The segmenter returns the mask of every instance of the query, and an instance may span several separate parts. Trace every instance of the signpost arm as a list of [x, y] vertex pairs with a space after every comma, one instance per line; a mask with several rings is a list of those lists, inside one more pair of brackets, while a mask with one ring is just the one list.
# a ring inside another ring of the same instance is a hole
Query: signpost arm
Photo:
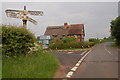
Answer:
[[14, 18], [18, 18], [22, 19], [23, 23], [23, 28], [27, 29], [27, 21], [29, 21], [36, 25], [37, 25], [37, 21], [36, 21], [33, 19], [25, 15], [30, 14], [30, 15], [34, 15], [38, 16], [36, 15], [41, 16], [43, 15], [43, 12], [41, 11], [28, 11], [26, 10], [26, 6], [24, 6], [24, 10], [14, 10], [8, 9], [5, 11], [8, 18], [9, 17]]

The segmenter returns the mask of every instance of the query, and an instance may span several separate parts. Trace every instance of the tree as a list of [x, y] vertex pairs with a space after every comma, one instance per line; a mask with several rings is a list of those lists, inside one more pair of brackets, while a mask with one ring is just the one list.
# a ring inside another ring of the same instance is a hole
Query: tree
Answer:
[[111, 26], [110, 24], [111, 30], [111, 34], [116, 40], [116, 44], [119, 45], [120, 45], [120, 16], [118, 17], [114, 20], [111, 21]]

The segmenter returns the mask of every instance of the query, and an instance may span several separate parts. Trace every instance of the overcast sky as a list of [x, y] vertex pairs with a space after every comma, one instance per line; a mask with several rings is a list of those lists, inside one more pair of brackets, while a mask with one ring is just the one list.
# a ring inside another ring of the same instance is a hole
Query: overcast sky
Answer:
[[118, 15], [118, 3], [116, 2], [25, 2], [6, 2], [4, 3], [3, 1], [2, 6], [2, 18], [3, 24], [11, 24], [15, 25], [20, 26], [22, 25], [22, 21], [19, 19], [10, 18], [6, 17], [5, 10], [10, 8], [11, 9], [23, 9], [24, 4], [25, 5], [27, 6], [27, 10], [39, 10], [44, 12], [44, 15], [42, 16], [29, 16], [37, 21], [38, 21], [38, 25], [35, 25], [29, 22], [28, 23], [27, 28], [34, 33], [35, 33], [36, 36], [43, 35], [45, 31], [47, 26], [54, 26], [58, 25], [59, 26], [64, 24], [64, 22], [68, 22], [70, 24], [84, 24], [85, 26], [85, 37], [86, 41], [88, 38], [96, 38], [98, 33], [98, 37], [101, 38], [110, 36], [110, 24], [111, 20], [115, 19]]

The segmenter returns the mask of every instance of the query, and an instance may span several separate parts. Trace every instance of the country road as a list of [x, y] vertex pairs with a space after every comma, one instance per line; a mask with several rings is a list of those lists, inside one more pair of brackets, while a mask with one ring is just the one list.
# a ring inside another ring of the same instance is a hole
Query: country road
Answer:
[[113, 48], [111, 45], [111, 42], [106, 42], [108, 43], [103, 43], [96, 46], [87, 56], [77, 70], [73, 75], [72, 78], [118, 78], [118, 50], [117, 48]]
[[66, 78], [64, 77], [68, 74], [67, 73], [71, 71], [71, 68], [75, 66], [75, 65], [78, 61], [79, 60], [86, 54], [88, 53], [88, 54], [82, 62], [78, 67], [76, 71], [74, 71], [71, 77], [72, 78], [118, 78], [118, 49], [111, 46], [111, 42], [105, 42], [107, 43], [102, 43], [95, 46], [90, 52], [88, 51], [84, 52], [86, 51], [80, 51], [64, 52], [54, 52], [55, 54], [58, 58], [62, 67], [62, 70], [59, 71], [57, 78]]

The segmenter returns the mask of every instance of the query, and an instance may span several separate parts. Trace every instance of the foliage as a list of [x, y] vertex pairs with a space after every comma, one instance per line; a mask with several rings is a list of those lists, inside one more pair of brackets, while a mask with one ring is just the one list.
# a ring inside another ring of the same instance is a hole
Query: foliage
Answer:
[[114, 20], [111, 21], [111, 26], [110, 24], [111, 30], [111, 35], [114, 36], [115, 40], [116, 39], [117, 46], [118, 44], [120, 47], [120, 16], [118, 17]]
[[90, 47], [94, 45], [94, 42], [78, 42], [77, 43], [76, 38], [72, 37], [66, 37], [62, 39], [58, 38], [54, 38], [52, 41], [51, 39], [49, 47], [51, 49], [63, 49], [76, 48], [86, 48]]
[[33, 47], [34, 46], [34, 42], [36, 41], [35, 37], [32, 33], [27, 30], [26, 29], [12, 26], [8, 26], [4, 25], [2, 27], [2, 36], [3, 42], [2, 40], [2, 45], [3, 49], [2, 47], [2, 52], [4, 55], [11, 56], [15, 56], [21, 54], [25, 54], [30, 51], [30, 47]]
[[94, 42], [95, 44], [100, 43], [100, 40], [95, 38], [91, 38], [90, 37], [89, 42]]
[[28, 55], [24, 56], [22, 55], [14, 57], [9, 57], [3, 56], [2, 61], [3, 65], [2, 63], [2, 78], [52, 78], [55, 74], [56, 70], [58, 69], [59, 65], [57, 58], [52, 54], [42, 50], [40, 50], [38, 51], [32, 55]]
[[62, 43], [63, 43], [61, 39], [58, 37], [57, 38], [53, 38], [50, 42], [50, 44]]
[[34, 46], [33, 47], [29, 47], [30, 51], [27, 53], [31, 54], [35, 53], [37, 51], [42, 48], [42, 47], [41, 43], [34, 43]]
[[75, 37], [71, 37], [67, 36], [69, 37], [65, 36], [67, 37], [63, 38], [63, 43], [69, 43], [75, 41], [77, 39]]

